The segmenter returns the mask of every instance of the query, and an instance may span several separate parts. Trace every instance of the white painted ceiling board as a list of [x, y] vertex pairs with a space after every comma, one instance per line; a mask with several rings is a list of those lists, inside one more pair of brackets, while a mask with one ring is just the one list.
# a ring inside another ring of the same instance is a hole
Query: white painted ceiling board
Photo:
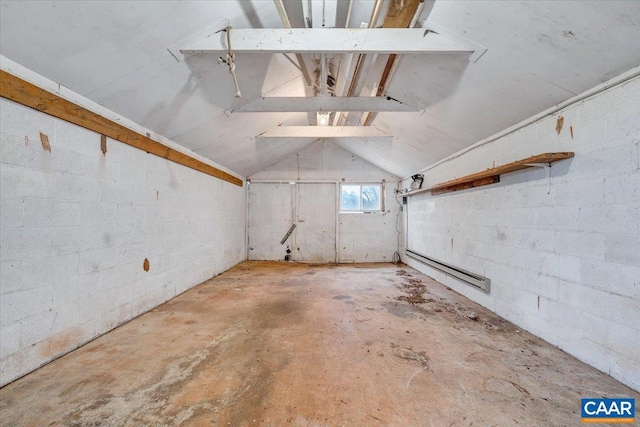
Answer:
[[313, 139], [289, 139], [273, 140], [265, 144], [254, 137], [274, 124], [295, 125], [301, 125], [307, 122], [307, 116], [303, 113], [265, 113], [254, 116], [254, 120], [248, 121], [244, 115], [236, 114], [229, 116], [223, 114], [173, 139], [177, 143], [183, 145], [208, 158], [218, 157], [227, 159], [225, 166], [245, 176], [249, 175], [294, 153], [312, 143]]
[[128, 75], [143, 66], [155, 61], [165, 62], [173, 58], [167, 50], [168, 46], [189, 36], [225, 18], [231, 18], [231, 24], [240, 27], [261, 25], [274, 26], [281, 24], [272, 1], [258, 0], [217, 0], [212, 2], [198, 1], [168, 1], [2, 1], [0, 48], [3, 55], [45, 76], [66, 86], [83, 95], [87, 95], [111, 82]]
[[[197, 55], [178, 63], [166, 48], [226, 18], [237, 28], [278, 28], [282, 25], [272, 0], [189, 2], [178, 1], [140, 2], [110, 1], [48, 1], [30, 2], [0, 1], [0, 52], [7, 57], [90, 98], [96, 102], [184, 145], [239, 173], [250, 175], [308, 146], [309, 141], [275, 141], [269, 145], [257, 145], [253, 138], [263, 131], [283, 123], [290, 125], [309, 125], [313, 116], [299, 113], [229, 114], [230, 109], [257, 96], [304, 96], [308, 94], [298, 69], [281, 55], [237, 54], [237, 74], [244, 99], [234, 99], [234, 87], [226, 66], [217, 64], [215, 56]], [[394, 174], [402, 177], [640, 64], [640, 1], [451, 1], [437, 0], [428, 20], [489, 49], [476, 64], [461, 56], [404, 56], [386, 90], [389, 96], [425, 110], [418, 113], [379, 113], [374, 124], [396, 136], [392, 141], [336, 140], [337, 145]], [[369, 20], [374, 0], [354, 0], [351, 22], [353, 28]], [[303, 22], [300, 0], [284, 0], [285, 6], [298, 26]]]
[[[139, 69], [126, 80], [121, 79], [89, 95], [135, 121], [146, 123], [152, 129], [172, 139], [200, 126], [231, 109], [265, 93], [270, 93], [277, 88], [297, 79], [292, 85], [297, 90], [303, 89], [299, 71], [282, 55], [247, 55], [236, 58], [236, 66], [238, 70], [249, 70], [240, 85], [244, 98], [234, 98], [235, 92], [232, 77], [226, 65], [218, 65], [213, 57], [193, 55], [181, 63], [174, 60], [162, 64], [154, 63]], [[154, 96], [140, 97], [139, 93], [154, 93]], [[275, 69], [279, 72], [268, 72]]]
[[368, 23], [370, 19], [372, 10], [375, 0], [354, 0], [353, 2], [352, 15], [350, 21], [350, 27], [355, 28], [359, 28], [361, 23]]
[[[313, 143], [314, 140], [304, 139], [291, 141], [287, 140], [274, 141], [267, 145], [254, 142], [247, 143], [224, 152], [225, 156], [231, 159], [229, 168], [245, 176], [248, 176], [266, 166], [276, 163], [284, 158], [297, 153], [304, 149]], [[195, 150], [195, 152], [206, 157], [218, 156], [219, 152], [220, 146], [212, 145]]]
[[303, 1], [293, 0], [283, 0], [283, 3], [287, 16], [292, 27], [297, 28], [305, 28], [305, 23], [303, 5]]
[[251, 180], [319, 180], [371, 181], [372, 182], [384, 179], [388, 181], [397, 181], [401, 179], [376, 166], [334, 143], [333, 140], [323, 139], [315, 142], [303, 150], [280, 161], [250, 176]]
[[[397, 176], [403, 176], [402, 174], [409, 168], [413, 172], [420, 169], [420, 164], [426, 164], [430, 164], [438, 160], [438, 159], [422, 150], [417, 149], [412, 145], [400, 143], [397, 138], [391, 141], [383, 140], [379, 140], [353, 139], [349, 140], [335, 139], [334, 143], [343, 149], [351, 152], [372, 164]], [[423, 160], [427, 159], [426, 163]]]

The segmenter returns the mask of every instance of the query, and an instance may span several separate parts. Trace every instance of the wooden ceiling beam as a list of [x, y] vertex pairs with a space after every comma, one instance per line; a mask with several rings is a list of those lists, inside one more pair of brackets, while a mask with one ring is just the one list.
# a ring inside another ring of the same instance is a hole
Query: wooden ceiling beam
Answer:
[[409, 112], [414, 112], [419, 111], [419, 109], [391, 98], [383, 97], [321, 97], [265, 97], [257, 98], [232, 110], [232, 113], [273, 112], [326, 112], [341, 111], [345, 112], [354, 111]]
[[382, 131], [375, 127], [370, 126], [366, 127], [356, 126], [278, 126], [261, 133], [256, 137], [261, 138], [356, 138], [392, 138], [392, 136]]
[[386, 14], [383, 23], [383, 28], [408, 28], [422, 0], [390, 0]]
[[[390, 0], [385, 18], [383, 22], [383, 28], [408, 28], [413, 21], [422, 1], [420, 0]], [[390, 54], [378, 85], [376, 96], [381, 97], [385, 92], [393, 70], [396, 65], [399, 58], [397, 54]], [[365, 127], [371, 125], [377, 116], [377, 112], [372, 111], [367, 116], [364, 122]]]
[[[294, 28], [248, 29], [230, 29], [230, 37], [233, 52], [239, 53], [365, 53], [450, 54], [471, 54], [472, 50], [433, 32], [427, 32], [420, 28], [368, 28], [364, 29], [310, 28]], [[185, 43], [180, 49], [183, 55], [209, 53], [219, 54], [228, 50], [225, 34], [221, 33], [195, 42]]]

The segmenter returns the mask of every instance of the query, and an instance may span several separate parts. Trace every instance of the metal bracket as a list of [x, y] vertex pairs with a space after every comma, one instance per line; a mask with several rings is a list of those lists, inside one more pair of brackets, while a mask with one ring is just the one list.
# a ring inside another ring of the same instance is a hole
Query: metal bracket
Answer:
[[282, 239], [280, 243], [281, 245], [285, 245], [284, 244], [290, 236], [296, 227], [296, 225], [295, 223], [291, 225], [291, 226], [285, 235]]
[[422, 28], [436, 33], [454, 42], [466, 47], [473, 52], [468, 61], [475, 63], [487, 52], [487, 48], [447, 29], [441, 26], [427, 20], [422, 23]]
[[185, 55], [181, 51], [182, 47], [209, 37], [215, 37], [217, 33], [219, 33], [230, 25], [230, 21], [227, 19], [223, 19], [215, 24], [200, 31], [186, 38], [171, 45], [167, 49], [178, 62], [184, 61], [190, 54]]
[[550, 173], [551, 163], [529, 163], [524, 165], [527, 166], [540, 168], [544, 168], [546, 172], [547, 184], [547, 194], [550, 194]]

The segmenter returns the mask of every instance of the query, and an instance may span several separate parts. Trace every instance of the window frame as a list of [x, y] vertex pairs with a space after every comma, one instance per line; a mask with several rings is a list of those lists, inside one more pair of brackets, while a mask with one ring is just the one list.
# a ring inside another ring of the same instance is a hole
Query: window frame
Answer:
[[[380, 182], [340, 182], [339, 191], [339, 213], [344, 213], [349, 214], [356, 213], [364, 213], [368, 214], [375, 213], [380, 213], [384, 212], [385, 208], [385, 185], [384, 181]], [[362, 192], [362, 187], [366, 186], [377, 186], [380, 191], [380, 204], [379, 209], [369, 210], [363, 209]], [[359, 205], [360, 203], [359, 209], [355, 210], [347, 210], [343, 209], [343, 186], [357, 186], [360, 188]]]

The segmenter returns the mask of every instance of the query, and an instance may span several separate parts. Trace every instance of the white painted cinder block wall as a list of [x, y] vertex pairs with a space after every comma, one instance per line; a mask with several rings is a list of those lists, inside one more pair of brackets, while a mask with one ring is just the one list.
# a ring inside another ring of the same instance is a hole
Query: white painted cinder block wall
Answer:
[[[298, 182], [357, 182], [361, 183], [385, 181], [386, 194], [385, 198], [386, 204], [384, 213], [342, 213], [338, 214], [337, 258], [340, 263], [367, 262], [392, 262], [394, 253], [398, 246], [398, 232], [397, 225], [399, 206], [394, 197], [394, 190], [397, 186], [399, 178], [344, 150], [328, 140], [322, 140], [314, 143], [308, 148], [249, 177], [252, 181], [261, 182], [287, 181]], [[261, 209], [249, 205], [249, 209]]]
[[[486, 294], [404, 256], [404, 261], [520, 326], [635, 389], [640, 389], [640, 80], [635, 78], [508, 135], [445, 162], [425, 172], [426, 186], [444, 181], [544, 152], [575, 151], [575, 158], [552, 164], [549, 195], [544, 170], [529, 170], [503, 175], [499, 184], [437, 196], [422, 194], [408, 198], [408, 248], [491, 278], [491, 294]], [[564, 116], [564, 125], [560, 134], [555, 133], [558, 116]]]
[[[7, 383], [243, 261], [245, 253], [245, 189], [109, 139], [105, 156], [100, 150], [100, 135], [3, 99], [0, 103], [1, 152], [0, 157], [0, 247], [0, 386]], [[44, 151], [39, 138], [39, 131], [48, 135], [52, 152]], [[142, 270], [145, 257], [151, 262], [149, 272]]]

